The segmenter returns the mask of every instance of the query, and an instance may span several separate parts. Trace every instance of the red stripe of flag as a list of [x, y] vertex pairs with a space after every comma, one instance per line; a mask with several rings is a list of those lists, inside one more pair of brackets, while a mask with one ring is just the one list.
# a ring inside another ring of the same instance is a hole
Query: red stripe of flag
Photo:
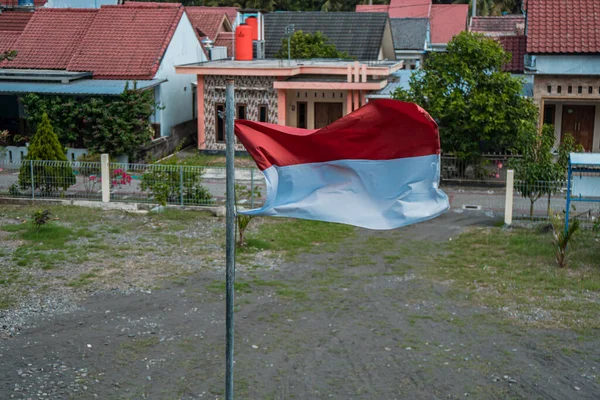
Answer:
[[422, 156], [441, 153], [437, 125], [427, 112], [415, 104], [386, 99], [374, 100], [350, 114], [319, 130], [309, 130], [243, 120], [235, 121], [235, 134], [256, 162], [260, 169], [264, 170], [273, 165], [284, 166], [340, 160], [386, 160]]

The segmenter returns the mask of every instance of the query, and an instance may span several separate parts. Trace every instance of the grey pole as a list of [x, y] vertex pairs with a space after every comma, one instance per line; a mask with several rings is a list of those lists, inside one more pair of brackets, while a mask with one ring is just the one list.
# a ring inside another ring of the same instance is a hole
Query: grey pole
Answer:
[[477, 0], [473, 0], [472, 3], [472, 18], [476, 17], [477, 13]]
[[234, 366], [233, 362], [234, 348], [234, 290], [235, 268], [235, 191], [234, 142], [234, 80], [230, 78], [226, 80], [226, 107], [225, 111], [226, 117], [225, 123], [226, 127], [226, 395], [225, 400], [233, 400], [233, 370]]

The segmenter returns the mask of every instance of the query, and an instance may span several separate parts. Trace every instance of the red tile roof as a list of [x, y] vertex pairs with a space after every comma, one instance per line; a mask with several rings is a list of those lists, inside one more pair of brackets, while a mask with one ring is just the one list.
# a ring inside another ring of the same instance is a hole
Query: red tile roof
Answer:
[[528, 0], [527, 9], [527, 29], [528, 33], [527, 48], [527, 53], [600, 53], [600, 4], [599, 0]]
[[33, 13], [28, 11], [5, 11], [0, 14], [0, 31], [15, 31], [19, 32], [23, 31], [25, 27], [33, 15]]
[[227, 16], [224, 12], [217, 10], [212, 10], [208, 7], [186, 7], [185, 10], [196, 33], [199, 39], [207, 37], [214, 41], [221, 30], [224, 24], [229, 24]]
[[66, 69], [68, 64], [97, 13], [96, 9], [39, 9], [34, 14], [20, 36], [13, 45], [18, 54], [14, 60], [10, 62], [10, 68], [60, 69]]
[[430, 18], [431, 40], [431, 44], [440, 44], [447, 43], [456, 35], [463, 31], [467, 30], [468, 10], [468, 4], [444, 4], [442, 5], [432, 5]]
[[233, 23], [235, 20], [237, 16], [237, 7], [214, 7], [200, 6], [196, 6], [194, 7], [186, 7], [186, 9], [188, 8], [192, 8], [203, 9], [210, 12], [215, 12], [222, 13], [226, 14], [230, 22]]
[[0, 31], [0, 54], [10, 50], [14, 50], [14, 46], [13, 45], [14, 43], [20, 35], [20, 32], [12, 31]]
[[507, 15], [505, 16], [501, 16], [483, 17], [479, 16], [471, 19], [471, 23], [470, 30], [474, 32], [483, 33], [490, 36], [510, 35], [523, 34], [525, 21], [525, 16], [521, 15]]
[[151, 79], [155, 76], [161, 61], [184, 11], [180, 3], [137, 3], [131, 2], [121, 6], [102, 6], [99, 10], [83, 40], [68, 65], [68, 70], [75, 71], [91, 71], [96, 79]]
[[510, 62], [504, 66], [504, 70], [509, 72], [518, 73], [523, 73], [524, 69], [524, 57], [526, 52], [526, 48], [527, 38], [524, 36], [508, 36], [499, 36], [496, 38], [501, 44], [505, 51], [512, 54], [512, 58]]

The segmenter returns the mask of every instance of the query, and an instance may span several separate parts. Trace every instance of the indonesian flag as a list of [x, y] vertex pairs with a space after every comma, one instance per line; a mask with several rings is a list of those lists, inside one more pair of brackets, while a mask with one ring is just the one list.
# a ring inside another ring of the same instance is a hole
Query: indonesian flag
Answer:
[[309, 130], [243, 120], [236, 121], [234, 132], [266, 177], [267, 198], [262, 208], [240, 212], [245, 215], [290, 217], [348, 224], [371, 229], [392, 229], [434, 218], [449, 209], [448, 197], [439, 188], [440, 164], [440, 148], [437, 124], [424, 110], [415, 104], [386, 99], [370, 101], [367, 105], [321, 129]]

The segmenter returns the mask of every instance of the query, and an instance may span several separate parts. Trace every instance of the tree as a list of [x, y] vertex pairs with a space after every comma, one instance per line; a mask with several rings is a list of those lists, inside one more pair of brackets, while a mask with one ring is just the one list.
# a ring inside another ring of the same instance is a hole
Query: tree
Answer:
[[71, 167], [67, 162], [67, 158], [64, 149], [61, 145], [52, 127], [47, 114], [43, 114], [40, 123], [34, 136], [28, 148], [28, 152], [24, 162], [21, 167], [19, 175], [19, 186], [23, 189], [31, 188], [33, 183], [33, 187], [40, 190], [44, 194], [51, 194], [57, 189], [61, 189], [65, 190], [75, 183], [76, 179]]
[[[327, 58], [338, 58], [347, 59], [351, 57], [347, 53], [337, 51], [335, 44], [328, 43], [328, 38], [321, 32], [317, 32], [313, 34], [309, 33], [305, 33], [301, 30], [297, 30], [292, 36], [290, 45], [291, 51], [291, 58], [296, 59]], [[288, 58], [288, 38], [282, 38], [282, 46], [276, 55], [276, 58], [284, 59]]]
[[416, 103], [423, 107], [439, 124], [442, 150], [466, 161], [476, 161], [482, 153], [514, 150], [518, 138], [526, 133], [535, 131], [538, 112], [537, 106], [530, 100], [521, 96], [524, 81], [501, 70], [503, 65], [510, 60], [510, 55], [505, 52], [497, 41], [478, 34], [462, 32], [450, 41], [446, 52], [433, 54], [425, 60], [424, 67], [411, 76], [409, 91], [399, 89], [395, 94], [395, 98]]
[[139, 154], [141, 146], [151, 140], [153, 132], [149, 119], [158, 107], [151, 90], [137, 90], [135, 82], [131, 90], [128, 84], [119, 97], [105, 96], [94, 97], [52, 96], [30, 94], [20, 99], [23, 104], [28, 116], [28, 123], [35, 128], [40, 122], [41, 118], [44, 113], [51, 115], [51, 121], [62, 144], [84, 147], [96, 153], [108, 153], [114, 155], [126, 154], [132, 159]]
[[529, 132], [521, 137], [521, 148], [522, 158], [512, 162], [515, 169], [515, 189], [524, 197], [529, 198], [530, 202], [530, 217], [532, 217], [534, 212], [534, 204], [543, 194], [551, 194], [554, 189], [552, 183], [559, 178], [557, 169], [553, 159], [552, 149], [555, 141], [554, 130], [552, 125], [544, 125], [540, 134], [535, 130]]

